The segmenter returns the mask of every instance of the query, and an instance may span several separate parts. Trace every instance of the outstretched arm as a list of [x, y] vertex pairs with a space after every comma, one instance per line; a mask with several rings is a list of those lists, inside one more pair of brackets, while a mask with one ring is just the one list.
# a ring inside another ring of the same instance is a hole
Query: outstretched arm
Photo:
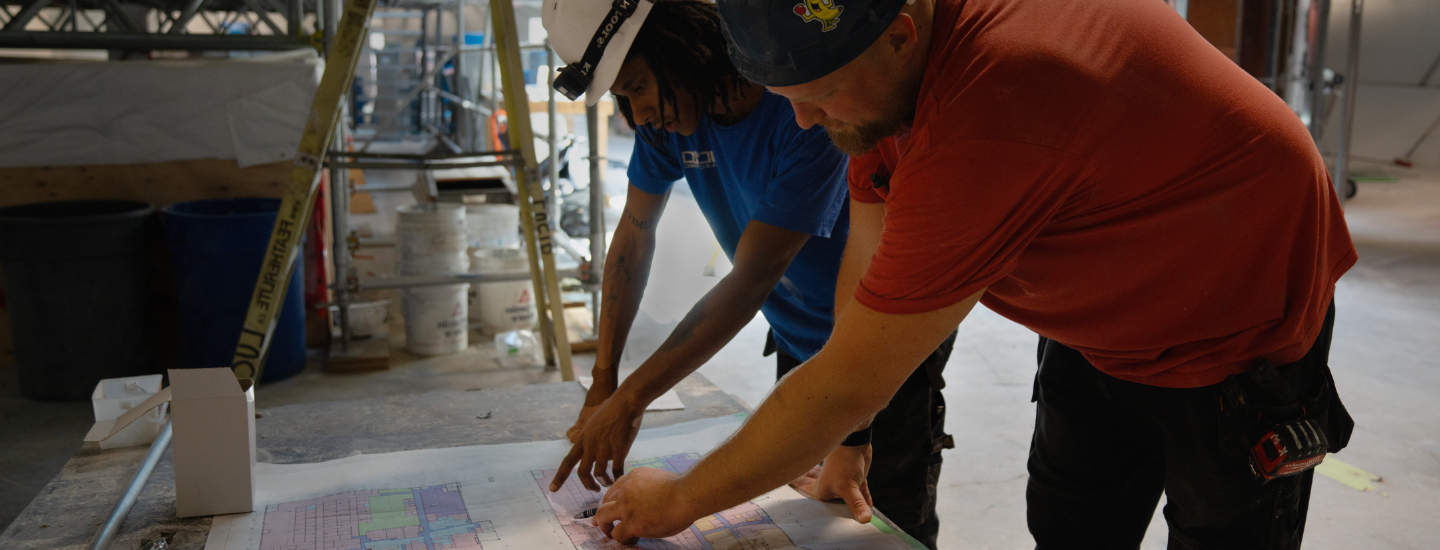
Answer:
[[599, 341], [596, 362], [592, 370], [593, 382], [586, 398], [580, 419], [567, 435], [572, 441], [588, 416], [613, 393], [618, 383], [617, 370], [627, 337], [637, 313], [647, 283], [656, 242], [655, 227], [664, 211], [669, 194], [651, 194], [630, 185], [625, 207], [607, 252], [602, 288], [602, 304], [598, 330]]
[[616, 394], [616, 398], [630, 400], [643, 407], [701, 366], [734, 337], [757, 313], [772, 290], [780, 281], [789, 265], [808, 239], [808, 235], [784, 229], [761, 222], [751, 221], [745, 229], [737, 246], [734, 268], [696, 303], [657, 350], [636, 372], [629, 376]]
[[593, 521], [609, 535], [624, 542], [639, 537], [662, 537], [678, 533], [699, 517], [727, 509], [796, 478], [820, 460], [858, 424], [885, 406], [907, 377], [973, 308], [983, 291], [943, 309], [920, 314], [898, 315], [877, 312], [858, 302], [851, 302], [842, 312], [830, 341], [816, 356], [787, 376], [736, 435], [680, 477], [653, 469], [637, 469], [614, 483]]
[[[790, 484], [803, 494], [819, 500], [843, 499], [855, 520], [864, 523], [871, 521], [873, 503], [867, 479], [872, 457], [872, 446], [867, 444], [852, 446], [841, 445], [836, 447], [825, 457], [823, 467], [816, 467]], [[834, 312], [837, 319], [852, 299], [856, 287], [878, 247], [880, 236], [883, 229], [884, 203], [868, 203], [850, 199], [850, 217], [849, 234], [837, 278]], [[856, 427], [856, 431], [867, 429], [874, 416], [863, 419]]]
[[752, 220], [744, 230], [736, 249], [734, 268], [692, 308], [654, 354], [648, 359], [595, 411], [579, 434], [572, 438], [575, 445], [559, 467], [550, 489], [557, 490], [575, 466], [581, 483], [592, 490], [599, 490], [597, 482], [608, 485], [613, 479], [623, 474], [624, 459], [639, 427], [638, 422], [647, 405], [702, 365], [735, 336], [754, 316], [807, 240], [808, 235]]

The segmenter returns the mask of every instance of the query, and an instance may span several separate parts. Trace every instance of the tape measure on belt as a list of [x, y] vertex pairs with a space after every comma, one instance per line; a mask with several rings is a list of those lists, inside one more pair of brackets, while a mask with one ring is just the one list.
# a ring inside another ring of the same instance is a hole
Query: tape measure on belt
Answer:
[[238, 378], [251, 378], [258, 381], [263, 371], [263, 361], [280, 314], [294, 263], [299, 255], [301, 241], [310, 219], [318, 189], [318, 178], [323, 159], [339, 117], [341, 101], [350, 88], [370, 17], [377, 0], [350, 0], [346, 4], [329, 51], [322, 77], [310, 110], [291, 172], [291, 181], [285, 191], [232, 360], [232, 368]]

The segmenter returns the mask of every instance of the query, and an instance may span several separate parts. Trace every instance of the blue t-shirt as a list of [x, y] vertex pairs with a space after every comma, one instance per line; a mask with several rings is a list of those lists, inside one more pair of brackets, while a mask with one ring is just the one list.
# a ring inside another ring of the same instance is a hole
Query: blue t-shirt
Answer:
[[834, 148], [821, 126], [800, 130], [788, 101], [767, 91], [756, 109], [740, 122], [727, 126], [704, 121], [692, 136], [664, 132], [653, 146], [637, 138], [628, 173], [631, 185], [651, 194], [665, 194], [683, 175], [723, 250], [732, 261], [743, 230], [751, 220], [811, 235], [761, 308], [773, 331], [778, 349], [799, 360], [807, 360], [822, 347], [831, 334], [836, 279], [848, 232], [847, 157]]

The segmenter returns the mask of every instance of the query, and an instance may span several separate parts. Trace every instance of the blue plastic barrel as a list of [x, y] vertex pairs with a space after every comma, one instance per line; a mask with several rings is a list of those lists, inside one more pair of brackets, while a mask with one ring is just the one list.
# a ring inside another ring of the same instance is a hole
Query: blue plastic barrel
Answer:
[[21, 393], [28, 398], [46, 400], [87, 400], [100, 379], [153, 373], [153, 327], [151, 287], [154, 261], [151, 253], [159, 238], [153, 205], [131, 201], [57, 201], [0, 208], [0, 260]]
[[[182, 328], [185, 367], [192, 368], [230, 367], [244, 320], [281, 202], [271, 198], [241, 198], [198, 201], [174, 204], [162, 209], [168, 244], [172, 253]], [[292, 376], [303, 369], [306, 359], [303, 295], [303, 265], [296, 263], [263, 368], [262, 382], [272, 382]]]

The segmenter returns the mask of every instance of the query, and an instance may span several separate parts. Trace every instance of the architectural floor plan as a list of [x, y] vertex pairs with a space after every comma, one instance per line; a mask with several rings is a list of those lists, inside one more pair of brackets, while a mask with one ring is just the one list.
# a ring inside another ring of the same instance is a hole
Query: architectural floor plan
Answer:
[[[593, 550], [627, 548], [690, 550], [737, 550], [803, 548], [810, 550], [867, 549], [912, 549], [912, 543], [880, 520], [867, 524], [856, 523], [842, 504], [815, 502], [784, 486], [734, 508], [699, 520], [679, 535], [663, 539], [642, 539], [634, 546], [624, 546], [607, 539], [587, 520], [573, 520], [575, 513], [596, 506], [603, 495], [585, 490], [574, 476], [555, 494], [546, 490], [557, 466], [570, 448], [566, 441], [541, 442], [411, 451], [359, 456], [313, 464], [257, 464], [255, 513], [215, 517], [206, 550], [437, 550], [458, 548], [477, 550]], [[627, 469], [650, 466], [682, 474], [744, 422], [740, 417], [721, 417], [642, 431], [632, 447]]]

